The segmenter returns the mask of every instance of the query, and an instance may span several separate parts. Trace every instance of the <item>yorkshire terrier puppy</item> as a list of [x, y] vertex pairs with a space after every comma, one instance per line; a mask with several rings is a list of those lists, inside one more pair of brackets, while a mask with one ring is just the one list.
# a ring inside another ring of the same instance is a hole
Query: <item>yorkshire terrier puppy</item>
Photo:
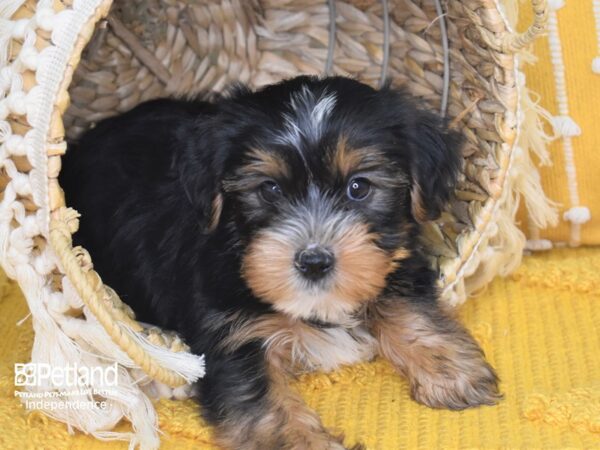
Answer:
[[218, 443], [229, 449], [344, 449], [341, 438], [330, 435], [317, 416], [287, 384], [296, 373], [311, 370], [328, 370], [382, 356], [409, 380], [413, 399], [430, 407], [456, 409], [495, 403], [499, 398], [496, 375], [471, 335], [437, 304], [436, 273], [429, 268], [419, 243], [420, 223], [437, 218], [452, 194], [460, 166], [460, 135], [445, 128], [441, 118], [420, 108], [417, 101], [406, 93], [388, 88], [377, 90], [346, 77], [319, 78], [303, 76], [253, 91], [240, 87], [212, 101], [163, 99], [145, 103], [122, 115], [101, 122], [68, 148], [60, 178], [68, 204], [83, 214], [75, 242], [90, 251], [97, 271], [135, 311], [138, 319], [180, 332], [194, 353], [206, 355], [206, 376], [197, 383], [198, 398], [204, 418], [215, 426]]

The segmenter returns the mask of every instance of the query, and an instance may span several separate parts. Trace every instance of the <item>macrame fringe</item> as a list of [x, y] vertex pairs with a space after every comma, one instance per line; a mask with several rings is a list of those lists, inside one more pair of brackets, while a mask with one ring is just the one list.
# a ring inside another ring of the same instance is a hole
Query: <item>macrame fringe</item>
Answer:
[[[507, 199], [505, 211], [512, 215], [513, 224], [519, 200], [522, 199], [528, 215], [529, 226], [541, 229], [557, 225], [559, 217], [556, 203], [547, 198], [543, 190], [538, 166], [547, 166], [551, 164], [548, 148], [549, 143], [557, 138], [560, 133], [576, 133], [578, 128], [574, 121], [559, 117], [554, 117], [539, 104], [539, 97], [527, 88], [524, 72], [518, 71], [517, 79], [520, 86], [520, 120], [519, 137], [513, 158], [510, 183], [514, 187], [505, 191], [515, 192], [520, 198], [516, 197]], [[519, 0], [504, 0], [505, 8], [513, 13], [507, 15], [510, 24], [515, 30], [518, 20]], [[523, 50], [519, 56], [520, 64], [536, 62], [536, 58], [529, 50]], [[548, 249], [548, 241], [540, 240], [538, 244], [531, 246], [539, 249]], [[545, 130], [545, 124], [550, 124], [555, 131], [555, 135], [549, 135]], [[553, 1], [553, 8], [560, 8], [563, 4], [562, 0]], [[511, 213], [510, 208], [515, 208]]]
[[[544, 123], [552, 123], [552, 116], [540, 106], [535, 96], [526, 87], [524, 73], [517, 71], [516, 76], [519, 86], [520, 119], [519, 135], [513, 151], [511, 166], [500, 198], [493, 214], [493, 223], [479, 242], [480, 250], [476, 249], [463, 268], [464, 282], [452, 287], [452, 292], [444, 291], [448, 304], [455, 305], [464, 301], [460, 298], [465, 295], [477, 295], [497, 275], [505, 276], [513, 272], [521, 262], [523, 251], [527, 246], [525, 235], [519, 228], [515, 220], [521, 199], [524, 203], [531, 223], [540, 228], [557, 225], [558, 219], [557, 205], [544, 194], [537, 165], [550, 165], [550, 158], [547, 146], [555, 137], [548, 135], [544, 129]], [[512, 28], [516, 29], [520, 4], [520, 0], [504, 0], [499, 7]], [[519, 55], [519, 62], [534, 62], [535, 58], [529, 51], [522, 51]], [[540, 242], [539, 249], [544, 245]]]
[[[515, 150], [513, 165], [514, 189], [521, 195], [528, 214], [528, 218], [531, 224], [538, 228], [543, 228], [556, 225], [558, 220], [557, 204], [546, 197], [541, 184], [541, 177], [537, 165], [547, 166], [551, 164], [550, 157], [547, 146], [555, 137], [547, 134], [544, 129], [544, 122], [550, 122], [552, 116], [535, 101], [525, 84], [524, 75], [522, 75], [521, 96], [521, 116], [522, 120], [519, 140]], [[537, 163], [532, 157], [536, 157]]]
[[[52, 310], [53, 301], [58, 300], [58, 295], [51, 293], [47, 286], [42, 286], [32, 268], [27, 265], [18, 265], [17, 270], [17, 279], [29, 281], [21, 284], [31, 312], [35, 335], [31, 358], [37, 364], [47, 364], [53, 367], [65, 368], [76, 364], [82, 367], [93, 367], [110, 368], [115, 360], [124, 365], [118, 367], [118, 383], [114, 386], [103, 386], [97, 382], [89, 387], [98, 390], [108, 389], [101, 397], [106, 403], [107, 408], [60, 408], [59, 404], [67, 402], [88, 402], [99, 399], [90, 392], [77, 392], [78, 388], [57, 386], [49, 383], [27, 388], [30, 393], [56, 393], [57, 397], [43, 397], [51, 405], [43, 411], [48, 415], [66, 423], [71, 431], [73, 427], [101, 439], [115, 439], [131, 441], [130, 449], [139, 444], [140, 448], [155, 449], [159, 447], [157, 416], [149, 399], [137, 386], [137, 381], [133, 379], [124, 366], [133, 364], [128, 359], [110, 340], [106, 333], [89, 333], [97, 339], [93, 346], [84, 341], [73, 339], [65, 330], [73, 329], [76, 321], [84, 335], [94, 327], [85, 320], [73, 318]], [[124, 416], [132, 423], [132, 433], [110, 432]], [[76, 308], [80, 300], [66, 298], [70, 306]], [[107, 348], [107, 354], [100, 353], [96, 346], [101, 341], [105, 342], [98, 346]]]

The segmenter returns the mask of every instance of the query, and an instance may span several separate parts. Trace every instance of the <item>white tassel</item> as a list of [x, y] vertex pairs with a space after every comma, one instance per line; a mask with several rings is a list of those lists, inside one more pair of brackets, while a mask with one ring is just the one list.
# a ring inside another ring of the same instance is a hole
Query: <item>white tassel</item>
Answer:
[[26, 68], [33, 71], [37, 70], [39, 59], [39, 55], [37, 51], [34, 46], [29, 46], [22, 48], [19, 57], [22, 62]]
[[18, 115], [23, 115], [27, 113], [26, 94], [22, 91], [17, 91], [15, 92], [11, 92], [7, 97], [7, 105], [9, 109], [13, 114]]
[[600, 74], [600, 56], [595, 58], [594, 57], [592, 64], [592, 71], [597, 74]]
[[555, 132], [559, 135], [563, 137], [572, 137], [581, 135], [581, 128], [570, 116], [562, 115], [552, 117], [552, 121]]
[[546, 239], [531, 239], [526, 241], [525, 249], [531, 251], [546, 251], [552, 249], [553, 245], [551, 241]]
[[591, 219], [591, 213], [588, 207], [582, 206], [578, 206], [570, 209], [564, 213], [563, 218], [566, 221], [568, 221], [574, 224], [583, 224], [587, 222]]
[[548, 0], [548, 5], [551, 10], [556, 11], [560, 9], [565, 6], [565, 1], [563, 0]]
[[17, 39], [20, 40], [24, 39], [25, 35], [25, 33], [30, 22], [30, 20], [28, 19], [21, 19], [19, 20], [11, 22], [13, 23], [12, 34], [13, 39]]
[[39, 4], [35, 15], [36, 22], [38, 26], [42, 29], [46, 31], [52, 31], [55, 25], [55, 21], [54, 19], [55, 15], [54, 10], [50, 7], [39, 7]]
[[9, 154], [16, 156], [22, 156], [26, 154], [26, 150], [24, 138], [19, 135], [11, 135], [6, 141], [6, 149]]

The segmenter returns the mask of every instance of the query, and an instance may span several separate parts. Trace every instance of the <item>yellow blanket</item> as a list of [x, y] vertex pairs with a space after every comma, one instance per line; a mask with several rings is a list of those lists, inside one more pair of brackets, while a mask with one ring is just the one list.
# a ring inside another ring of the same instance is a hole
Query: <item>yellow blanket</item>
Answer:
[[[527, 258], [518, 273], [509, 279], [495, 281], [485, 293], [470, 301], [462, 308], [461, 317], [479, 341], [500, 375], [505, 399], [498, 406], [458, 412], [432, 410], [410, 401], [406, 383], [383, 361], [355, 366], [330, 374], [315, 374], [302, 377], [297, 386], [308, 403], [318, 411], [328, 427], [345, 433], [349, 444], [360, 440], [370, 449], [463, 449], [600, 448], [600, 273], [600, 248], [556, 251]], [[70, 436], [66, 426], [35, 412], [28, 414], [14, 396], [14, 362], [27, 362], [33, 335], [30, 318], [18, 327], [17, 322], [28, 314], [26, 305], [17, 287], [7, 282], [2, 275], [0, 279], [0, 425], [0, 449], [93, 449], [126, 448], [124, 443], [104, 443], [77, 432]], [[201, 424], [196, 406], [191, 402], [162, 401], [157, 404], [165, 449], [211, 448], [209, 430]]]

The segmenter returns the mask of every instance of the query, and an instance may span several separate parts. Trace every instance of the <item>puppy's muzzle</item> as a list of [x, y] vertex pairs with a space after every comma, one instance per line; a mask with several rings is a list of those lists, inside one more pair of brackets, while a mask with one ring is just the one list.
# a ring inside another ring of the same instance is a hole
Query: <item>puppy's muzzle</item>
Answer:
[[327, 249], [320, 247], [315, 247], [311, 248], [307, 248], [296, 253], [294, 263], [296, 269], [306, 278], [312, 281], [316, 281], [322, 278], [333, 269], [335, 262], [334, 255]]

